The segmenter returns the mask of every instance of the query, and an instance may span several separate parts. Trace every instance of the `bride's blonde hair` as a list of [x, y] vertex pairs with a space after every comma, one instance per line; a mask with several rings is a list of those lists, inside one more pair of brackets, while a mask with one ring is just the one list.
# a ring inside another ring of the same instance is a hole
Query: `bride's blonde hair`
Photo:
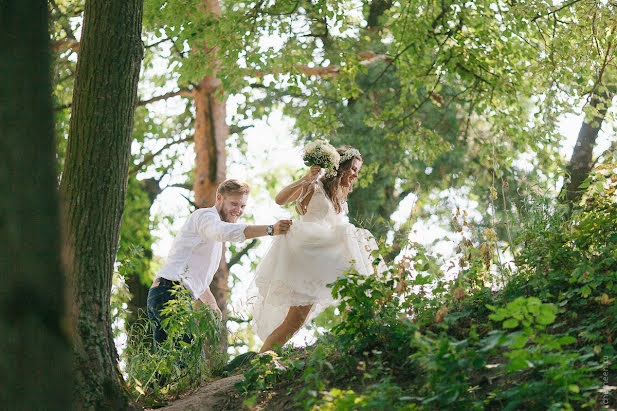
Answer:
[[[339, 165], [336, 176], [326, 178], [325, 176], [321, 178], [324, 187], [324, 191], [331, 201], [335, 209], [336, 213], [340, 213], [349, 193], [353, 191], [353, 187], [341, 187], [340, 183], [342, 178], [351, 168], [353, 159], [357, 159], [363, 162], [363, 160], [358, 151], [354, 148], [350, 146], [344, 146], [337, 148], [337, 150], [343, 160]], [[345, 153], [350, 150], [354, 150], [352, 156], [345, 156]]]

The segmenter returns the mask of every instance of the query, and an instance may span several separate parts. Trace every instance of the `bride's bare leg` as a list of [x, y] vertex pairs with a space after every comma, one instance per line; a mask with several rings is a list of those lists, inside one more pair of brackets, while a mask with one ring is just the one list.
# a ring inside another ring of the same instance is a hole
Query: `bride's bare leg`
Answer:
[[283, 323], [268, 336], [265, 341], [259, 352], [261, 353], [283, 345], [297, 332], [304, 323], [309, 313], [312, 306], [308, 305], [309, 306], [291, 306], [287, 315]]

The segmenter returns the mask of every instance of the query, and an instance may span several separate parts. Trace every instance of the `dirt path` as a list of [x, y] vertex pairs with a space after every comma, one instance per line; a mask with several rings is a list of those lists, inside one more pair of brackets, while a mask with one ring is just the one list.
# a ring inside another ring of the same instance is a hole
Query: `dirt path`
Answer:
[[235, 392], [234, 384], [244, 378], [242, 374], [221, 379], [200, 387], [194, 392], [188, 396], [180, 399], [174, 402], [169, 406], [156, 409], [159, 410], [179, 411], [182, 410], [198, 411], [205, 410], [225, 410], [228, 402], [228, 395]]

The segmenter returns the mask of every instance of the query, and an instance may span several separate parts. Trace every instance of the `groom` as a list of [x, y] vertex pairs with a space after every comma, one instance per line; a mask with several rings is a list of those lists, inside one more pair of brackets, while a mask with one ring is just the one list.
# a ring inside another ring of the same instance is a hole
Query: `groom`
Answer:
[[[240, 242], [250, 238], [285, 234], [291, 226], [292, 220], [281, 220], [273, 225], [258, 225], [236, 224], [237, 219], [244, 213], [250, 189], [246, 183], [232, 178], [221, 183], [217, 189], [215, 206], [208, 208], [198, 209], [189, 216], [174, 240], [166, 263], [159, 271], [149, 291], [147, 302], [147, 313], [151, 321], [155, 347], [167, 338], [167, 334], [161, 326], [161, 311], [166, 303], [176, 297], [169, 291], [176, 285], [180, 285], [189, 291], [194, 300], [199, 300], [207, 305], [222, 319], [222, 314], [209, 287], [219, 265], [222, 255], [223, 241]], [[185, 337], [185, 342], [190, 342], [190, 337]]]

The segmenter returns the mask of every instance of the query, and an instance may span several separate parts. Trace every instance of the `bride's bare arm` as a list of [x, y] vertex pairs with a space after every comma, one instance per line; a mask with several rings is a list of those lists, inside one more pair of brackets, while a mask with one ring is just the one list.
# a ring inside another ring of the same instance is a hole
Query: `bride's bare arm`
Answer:
[[316, 178], [319, 173], [321, 169], [319, 166], [312, 166], [307, 174], [303, 177], [287, 186], [280, 191], [275, 198], [275, 202], [279, 205], [284, 205], [297, 200], [300, 195], [302, 191], [302, 188], [309, 184]]

